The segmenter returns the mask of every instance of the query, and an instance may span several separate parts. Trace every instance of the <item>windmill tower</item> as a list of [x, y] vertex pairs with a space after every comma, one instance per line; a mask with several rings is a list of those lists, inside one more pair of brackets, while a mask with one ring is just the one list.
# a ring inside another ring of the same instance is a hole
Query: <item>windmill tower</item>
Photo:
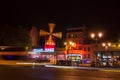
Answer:
[[55, 25], [54, 23], [49, 23], [48, 26], [49, 24], [49, 28], [50, 32], [44, 31], [45, 30], [40, 30], [40, 36], [50, 36], [46, 39], [45, 40], [44, 50], [49, 50], [47, 51], [52, 50], [53, 51], [55, 47], [55, 40], [53, 40], [55, 37], [60, 38], [62, 38], [62, 32], [53, 33], [53, 32]]

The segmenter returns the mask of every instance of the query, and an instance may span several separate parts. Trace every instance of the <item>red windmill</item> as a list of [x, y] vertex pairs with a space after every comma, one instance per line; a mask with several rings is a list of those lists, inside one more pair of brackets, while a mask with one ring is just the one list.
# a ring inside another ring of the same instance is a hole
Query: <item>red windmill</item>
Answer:
[[40, 30], [40, 36], [50, 36], [47, 38], [45, 38], [45, 41], [44, 50], [50, 50], [50, 49], [54, 50], [55, 46], [55, 37], [60, 38], [62, 38], [62, 32], [53, 33], [53, 28], [54, 30], [55, 24], [54, 23], [50, 23], [48, 24], [49, 26], [50, 32], [44, 31], [45, 30]]

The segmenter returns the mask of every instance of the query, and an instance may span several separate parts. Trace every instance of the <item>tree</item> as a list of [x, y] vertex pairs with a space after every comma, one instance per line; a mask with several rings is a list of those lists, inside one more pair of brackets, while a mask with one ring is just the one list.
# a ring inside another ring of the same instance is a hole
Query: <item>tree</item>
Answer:
[[21, 26], [1, 26], [0, 33], [0, 45], [3, 46], [30, 46], [31, 44], [31, 39], [29, 35], [29, 31], [25, 28]]

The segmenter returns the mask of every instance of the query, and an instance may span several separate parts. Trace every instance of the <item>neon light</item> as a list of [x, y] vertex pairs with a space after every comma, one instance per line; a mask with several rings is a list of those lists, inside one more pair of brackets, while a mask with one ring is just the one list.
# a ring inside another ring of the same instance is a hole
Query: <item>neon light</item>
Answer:
[[33, 49], [33, 52], [54, 52], [54, 48], [45, 48], [45, 50], [41, 49]]
[[79, 54], [68, 54], [68, 56], [82, 56]]
[[54, 48], [45, 48], [45, 51], [48, 52], [54, 52]]
[[43, 52], [43, 49], [33, 49], [33, 52]]

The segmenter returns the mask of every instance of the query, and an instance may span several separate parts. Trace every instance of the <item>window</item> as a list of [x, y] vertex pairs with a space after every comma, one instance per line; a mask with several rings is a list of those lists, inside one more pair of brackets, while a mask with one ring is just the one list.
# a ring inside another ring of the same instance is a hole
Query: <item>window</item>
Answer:
[[90, 58], [90, 54], [88, 54], [88, 58]]
[[90, 51], [90, 47], [88, 47], [88, 51]]
[[77, 38], [77, 34], [74, 34], [74, 38]]
[[71, 38], [74, 38], [74, 34], [71, 34]]
[[118, 47], [118, 44], [116, 44], [116, 47]]
[[67, 38], [70, 38], [70, 34], [69, 35], [68, 33]]
[[79, 40], [79, 44], [82, 44], [82, 40]]
[[86, 51], [86, 47], [84, 47], [84, 51]]
[[82, 34], [80, 34], [76, 35], [80, 38], [82, 37]]
[[79, 46], [79, 49], [82, 50], [82, 48], [83, 47]]
[[84, 54], [84, 60], [86, 58], [86, 54]]

